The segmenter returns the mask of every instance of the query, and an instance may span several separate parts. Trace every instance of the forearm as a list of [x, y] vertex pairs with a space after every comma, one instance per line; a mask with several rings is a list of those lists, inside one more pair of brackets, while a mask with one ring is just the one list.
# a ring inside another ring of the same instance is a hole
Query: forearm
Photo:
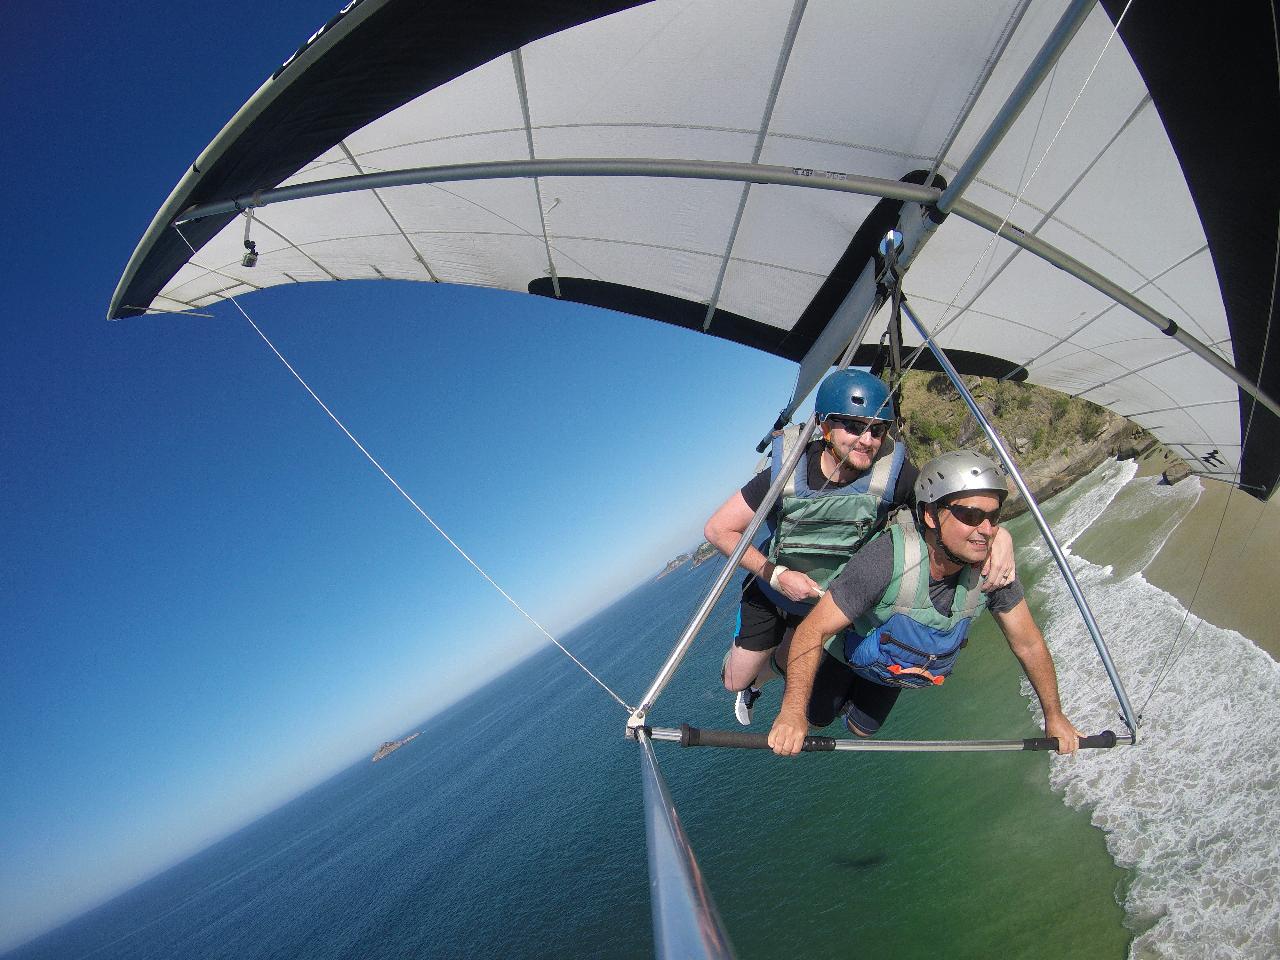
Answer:
[[818, 626], [806, 621], [796, 628], [791, 639], [787, 660], [786, 684], [780, 713], [787, 713], [795, 717], [806, 717], [808, 704], [823, 651], [823, 646], [826, 639]]
[[[739, 567], [756, 576], [760, 576], [766, 572], [767, 559], [763, 553], [753, 545], [749, 544], [739, 562]], [[718, 541], [711, 542], [726, 557], [730, 555], [737, 546], [741, 537], [741, 533], [731, 533], [721, 536]], [[762, 578], [768, 580], [768, 575]]]
[[1042, 636], [1037, 643], [1029, 643], [1023, 647], [1015, 647], [1014, 652], [1019, 661], [1039, 700], [1046, 719], [1063, 715], [1059, 694], [1054, 663]]
[[823, 646], [826, 639], [848, 626], [849, 622], [828, 593], [820, 599], [814, 609], [794, 631], [788, 652], [786, 685], [782, 706], [769, 733], [769, 744], [776, 754], [790, 756], [801, 752], [808, 729], [808, 705], [818, 668], [824, 654]]
[[1053, 660], [1042, 634], [1032, 618], [1026, 601], [1022, 600], [1012, 610], [994, 615], [1008, 642], [1011, 650], [1018, 659], [1040, 702], [1043, 711], [1046, 736], [1058, 739], [1058, 754], [1071, 754], [1077, 750], [1081, 734], [1066, 716], [1062, 709]]

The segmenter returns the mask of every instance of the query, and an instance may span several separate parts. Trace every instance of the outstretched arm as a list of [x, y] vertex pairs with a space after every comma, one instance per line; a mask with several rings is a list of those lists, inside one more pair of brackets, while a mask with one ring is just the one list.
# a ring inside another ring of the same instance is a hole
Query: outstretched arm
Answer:
[[768, 743], [779, 756], [788, 756], [800, 753], [804, 738], [808, 733], [807, 708], [826, 639], [850, 625], [850, 621], [828, 594], [818, 601], [814, 609], [794, 631], [787, 660], [786, 688], [781, 708], [768, 736]]
[[[754, 515], [754, 511], [747, 503], [741, 492], [737, 491], [709, 518], [704, 527], [704, 537], [723, 554], [728, 557], [734, 550]], [[820, 595], [818, 585], [804, 573], [785, 569], [775, 577], [773, 567], [755, 546], [748, 546], [740, 562], [739, 566], [770, 584], [792, 600], [802, 600]]]
[[1045, 719], [1045, 737], [1057, 737], [1059, 742], [1058, 754], [1070, 754], [1076, 751], [1081, 734], [1062, 711], [1052, 657], [1024, 599], [1008, 612], [993, 614], [1011, 649], [1021, 664], [1039, 699]]

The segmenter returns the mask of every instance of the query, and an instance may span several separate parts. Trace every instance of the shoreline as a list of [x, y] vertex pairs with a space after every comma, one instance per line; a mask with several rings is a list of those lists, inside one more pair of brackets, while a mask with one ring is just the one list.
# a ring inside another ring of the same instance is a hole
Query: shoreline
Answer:
[[[1202, 491], [1196, 503], [1141, 574], [1148, 582], [1178, 599], [1192, 614], [1219, 627], [1236, 630], [1280, 662], [1280, 623], [1275, 576], [1271, 568], [1276, 544], [1280, 542], [1280, 497], [1264, 503], [1222, 481], [1191, 477], [1178, 482], [1199, 482]], [[1137, 478], [1159, 476], [1167, 466], [1181, 463], [1158, 446], [1139, 457]]]

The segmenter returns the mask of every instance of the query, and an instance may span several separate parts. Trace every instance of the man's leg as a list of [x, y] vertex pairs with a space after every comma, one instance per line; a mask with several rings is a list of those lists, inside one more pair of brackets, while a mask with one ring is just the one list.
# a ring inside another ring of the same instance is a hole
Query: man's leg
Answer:
[[884, 686], [850, 672], [853, 677], [844, 711], [845, 726], [854, 735], [865, 738], [875, 736], [887, 718], [901, 692], [901, 688]]
[[742, 596], [734, 639], [724, 662], [723, 679], [725, 688], [731, 692], [745, 691], [752, 686], [758, 687], [777, 676], [770, 666], [771, 656], [781, 643], [787, 625], [785, 617], [768, 599], [748, 585]]
[[807, 719], [812, 726], [819, 728], [828, 726], [840, 715], [853, 684], [857, 677], [849, 667], [824, 649], [814, 681], [813, 688], [807, 708]]
[[739, 610], [734, 640], [725, 658], [722, 674], [725, 689], [736, 693], [734, 713], [739, 723], [747, 727], [751, 723], [753, 706], [763, 684], [779, 676], [772, 668], [773, 655], [783, 638], [787, 619], [754, 585], [754, 580], [744, 588]]
[[773, 649], [758, 651], [744, 649], [735, 643], [726, 655], [723, 671], [724, 687], [731, 692], [739, 692], [751, 687], [759, 688], [765, 683], [778, 677], [771, 664]]

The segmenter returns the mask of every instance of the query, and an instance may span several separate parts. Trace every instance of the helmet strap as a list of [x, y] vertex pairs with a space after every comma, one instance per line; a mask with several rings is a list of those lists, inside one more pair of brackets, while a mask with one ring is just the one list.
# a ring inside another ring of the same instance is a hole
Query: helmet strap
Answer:
[[962, 567], [969, 566], [971, 561], [957, 555], [947, 547], [941, 535], [941, 518], [939, 508], [935, 503], [922, 506], [922, 510], [933, 508], [936, 524], [932, 529], [933, 538], [937, 546], [950, 561]]
[[834, 476], [829, 476], [823, 471], [825, 480], [827, 484], [834, 482], [840, 475], [843, 468], [849, 464], [848, 455], [841, 456], [837, 451], [833, 443], [829, 438], [828, 428], [825, 421], [821, 424], [823, 451], [830, 452], [831, 456], [835, 463]]

